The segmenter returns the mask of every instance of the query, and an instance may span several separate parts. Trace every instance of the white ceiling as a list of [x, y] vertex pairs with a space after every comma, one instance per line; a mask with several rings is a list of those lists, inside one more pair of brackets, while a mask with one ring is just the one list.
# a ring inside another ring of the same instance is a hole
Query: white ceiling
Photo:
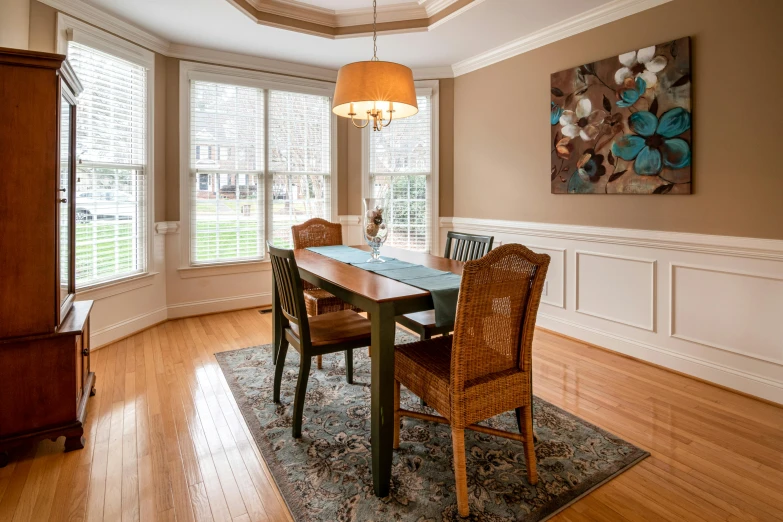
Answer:
[[[335, 69], [346, 63], [369, 59], [372, 55], [371, 37], [358, 37], [335, 40], [257, 24], [226, 0], [89, 0], [89, 4], [138, 26], [173, 43], [251, 55]], [[456, 17], [428, 31], [378, 36], [378, 58], [398, 62], [413, 68], [449, 66], [609, 2], [610, 0], [485, 0]], [[315, 5], [345, 8], [361, 0], [306, 0]]]

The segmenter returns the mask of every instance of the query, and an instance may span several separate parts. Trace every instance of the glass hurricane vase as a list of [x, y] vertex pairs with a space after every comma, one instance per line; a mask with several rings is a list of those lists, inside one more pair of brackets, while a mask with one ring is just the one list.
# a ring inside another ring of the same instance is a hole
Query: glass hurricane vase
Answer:
[[387, 225], [388, 211], [388, 207], [386, 198], [364, 198], [364, 208], [363, 227], [365, 240], [371, 248], [371, 257], [367, 262], [385, 262], [380, 256], [380, 248], [386, 240], [390, 231]]

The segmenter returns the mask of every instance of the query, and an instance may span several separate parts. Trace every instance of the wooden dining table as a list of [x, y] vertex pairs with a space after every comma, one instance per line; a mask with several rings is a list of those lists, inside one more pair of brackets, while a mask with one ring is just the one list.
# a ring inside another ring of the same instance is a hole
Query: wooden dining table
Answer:
[[[371, 424], [372, 470], [374, 492], [379, 497], [385, 497], [389, 494], [393, 453], [393, 392], [395, 357], [396, 316], [433, 309], [433, 302], [430, 292], [336, 260], [305, 249], [294, 250], [301, 278], [325, 290], [368, 313], [371, 323]], [[427, 254], [390, 247], [381, 247], [381, 258], [393, 258], [428, 267], [461, 275], [464, 263]], [[278, 347], [281, 339], [283, 319], [280, 309], [276, 286], [273, 287], [274, 347]], [[369, 247], [365, 245], [353, 246], [369, 253]]]

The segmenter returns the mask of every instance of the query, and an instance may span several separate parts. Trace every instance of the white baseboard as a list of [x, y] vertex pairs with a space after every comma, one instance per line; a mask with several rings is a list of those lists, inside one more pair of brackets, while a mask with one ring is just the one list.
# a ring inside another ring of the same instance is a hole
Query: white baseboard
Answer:
[[256, 294], [204, 300], [173, 304], [132, 318], [127, 319], [92, 332], [90, 340], [91, 350], [95, 350], [119, 340], [144, 330], [152, 326], [168, 320], [180, 318], [271, 305], [272, 293], [260, 293]]
[[272, 300], [272, 292], [254, 294], [228, 297], [172, 304], [168, 305], [168, 319], [173, 319], [191, 316], [222, 312], [247, 308], [258, 307], [271, 304]]
[[116, 323], [91, 332], [90, 341], [90, 349], [94, 350], [162, 322], [167, 320], [168, 316], [166, 307], [162, 307], [154, 310]]
[[556, 332], [645, 361], [708, 381], [729, 388], [739, 390], [745, 393], [780, 403], [783, 395], [783, 382], [713, 363], [703, 359], [693, 357], [626, 337], [580, 324], [544, 313], [539, 312], [537, 319], [537, 326]]

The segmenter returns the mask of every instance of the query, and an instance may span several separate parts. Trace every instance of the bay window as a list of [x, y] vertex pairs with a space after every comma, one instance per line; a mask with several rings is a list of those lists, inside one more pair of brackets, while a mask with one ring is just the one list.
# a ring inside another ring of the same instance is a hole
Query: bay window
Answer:
[[264, 259], [266, 240], [280, 247], [291, 247], [291, 226], [315, 217], [332, 220], [332, 118], [328, 84], [321, 89], [322, 93], [300, 92], [291, 87], [239, 78], [190, 71], [187, 75], [188, 88], [189, 192], [189, 265], [193, 266], [258, 261]]

